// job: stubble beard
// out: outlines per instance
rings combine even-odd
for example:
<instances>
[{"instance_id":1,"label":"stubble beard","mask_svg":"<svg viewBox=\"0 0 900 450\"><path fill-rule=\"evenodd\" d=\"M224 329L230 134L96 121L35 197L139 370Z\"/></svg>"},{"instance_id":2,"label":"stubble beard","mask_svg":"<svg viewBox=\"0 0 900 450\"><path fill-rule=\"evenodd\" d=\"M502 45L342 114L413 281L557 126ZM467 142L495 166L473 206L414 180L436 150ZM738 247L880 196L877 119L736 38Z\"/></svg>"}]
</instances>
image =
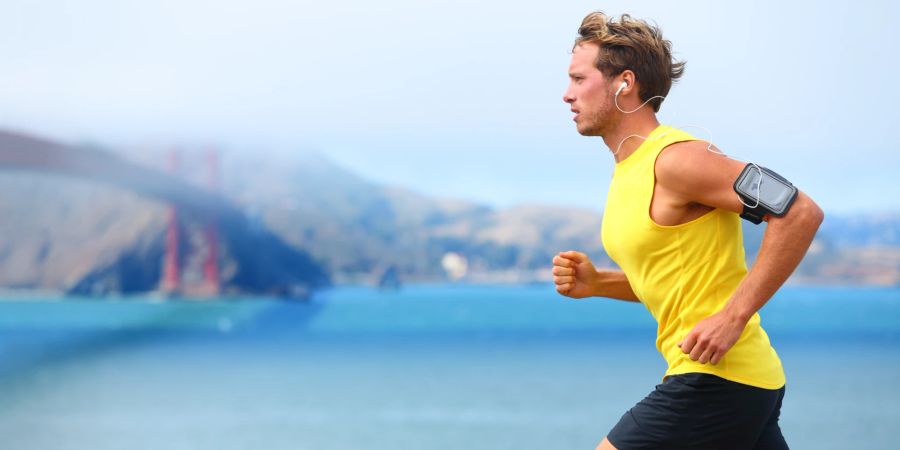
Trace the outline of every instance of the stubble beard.
<instances>
[{"instance_id":1,"label":"stubble beard","mask_svg":"<svg viewBox=\"0 0 900 450\"><path fill-rule=\"evenodd\" d=\"M614 114L608 104L604 108L591 114L584 118L578 128L579 133L584 136L596 136L603 137L616 127L621 118Z\"/></svg>"}]
</instances>

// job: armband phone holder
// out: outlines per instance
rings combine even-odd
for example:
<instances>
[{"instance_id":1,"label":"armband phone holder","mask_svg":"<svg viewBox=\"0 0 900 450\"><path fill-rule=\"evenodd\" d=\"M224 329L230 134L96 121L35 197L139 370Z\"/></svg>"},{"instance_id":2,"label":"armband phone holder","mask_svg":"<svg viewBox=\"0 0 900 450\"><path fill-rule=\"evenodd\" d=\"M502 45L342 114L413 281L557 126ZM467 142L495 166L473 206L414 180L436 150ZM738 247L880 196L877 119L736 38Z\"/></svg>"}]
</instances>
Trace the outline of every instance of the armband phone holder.
<instances>
[{"instance_id":1,"label":"armband phone holder","mask_svg":"<svg viewBox=\"0 0 900 450\"><path fill-rule=\"evenodd\" d=\"M755 164L747 164L737 179L734 183L734 189L744 203L744 207L741 217L755 224L762 223L763 217L767 214L777 217L782 217L787 213L796 199L799 191L788 180L771 170Z\"/></svg>"}]
</instances>

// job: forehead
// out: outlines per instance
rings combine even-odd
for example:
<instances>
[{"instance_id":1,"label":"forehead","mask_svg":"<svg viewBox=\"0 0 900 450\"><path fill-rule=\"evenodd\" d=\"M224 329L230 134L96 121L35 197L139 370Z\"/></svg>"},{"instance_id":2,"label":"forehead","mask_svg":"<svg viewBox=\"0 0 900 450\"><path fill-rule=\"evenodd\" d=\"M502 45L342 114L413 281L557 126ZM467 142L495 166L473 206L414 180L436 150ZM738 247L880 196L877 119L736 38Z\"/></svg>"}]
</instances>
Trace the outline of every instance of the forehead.
<instances>
[{"instance_id":1,"label":"forehead","mask_svg":"<svg viewBox=\"0 0 900 450\"><path fill-rule=\"evenodd\" d=\"M590 43L577 44L573 49L572 58L570 67L570 71L575 71L584 72L592 69L595 71L599 71L594 64L598 54L599 48L596 44Z\"/></svg>"}]
</instances>

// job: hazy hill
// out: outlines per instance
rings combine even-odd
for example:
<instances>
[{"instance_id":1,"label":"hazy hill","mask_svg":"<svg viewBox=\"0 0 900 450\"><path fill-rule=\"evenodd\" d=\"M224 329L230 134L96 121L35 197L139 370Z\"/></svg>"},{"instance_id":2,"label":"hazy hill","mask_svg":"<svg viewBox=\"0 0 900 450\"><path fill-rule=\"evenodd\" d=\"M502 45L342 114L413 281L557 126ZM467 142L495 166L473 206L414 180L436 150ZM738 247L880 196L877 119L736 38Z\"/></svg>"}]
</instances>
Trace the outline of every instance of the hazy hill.
<instances>
[{"instance_id":1,"label":"hazy hill","mask_svg":"<svg viewBox=\"0 0 900 450\"><path fill-rule=\"evenodd\" d=\"M288 242L307 249L320 260L325 261L336 276L344 280L365 280L382 267L395 266L406 279L439 279L445 275L439 261L449 251L467 256L474 277L481 271L538 270L546 267L555 252L570 248L579 248L597 255L601 254L599 239L600 216L588 211L569 208L553 208L536 205L497 210L471 202L426 197L402 188L377 185L346 171L322 157L308 154L295 156L291 162L273 159L262 161L234 160L225 170L225 192L251 211Z\"/></svg>"},{"instance_id":2,"label":"hazy hill","mask_svg":"<svg viewBox=\"0 0 900 450\"><path fill-rule=\"evenodd\" d=\"M358 177L321 156L306 153L287 156L232 155L222 161L222 193L245 211L250 221L275 234L264 245L248 236L245 244L255 253L310 255L337 282L371 282L375 275L392 269L404 282L448 279L441 260L451 251L461 256L469 265L463 281L524 282L550 279L550 258L559 251L574 249L588 253L600 267L613 265L602 250L600 239L601 215L595 211L530 204L498 209L471 202L427 197L399 187L380 185ZM68 290L87 279L96 285L98 278L108 290L128 291L124 277L138 278L141 286L155 286L160 275L166 206L107 185L55 176L0 171L0 287ZM793 282L900 285L900 213L852 217L828 217L808 255L794 277ZM288 259L261 259L250 267L255 275L279 273L282 278L297 270ZM766 227L746 224L744 232L748 256L752 261ZM225 279L234 275L238 262L224 247L221 264ZM270 283L271 279L255 284L257 291Z\"/></svg>"},{"instance_id":3,"label":"hazy hill","mask_svg":"<svg viewBox=\"0 0 900 450\"><path fill-rule=\"evenodd\" d=\"M11 288L37 288L63 290L73 286L97 268L113 264L119 257L123 249L145 247L157 237L164 226L165 206L122 190L109 188L105 185L61 177L24 172L0 172L0 286Z\"/></svg>"},{"instance_id":4,"label":"hazy hill","mask_svg":"<svg viewBox=\"0 0 900 450\"><path fill-rule=\"evenodd\" d=\"M301 154L292 157L255 162L236 160L231 162L226 178L226 194L238 199L288 242L307 248L319 259L326 262L339 281L366 280L380 268L395 265L406 279L440 279L445 275L439 261L446 252L459 252L469 260L469 280L521 281L548 279L551 256L562 250L575 249L587 252L599 265L612 266L600 243L600 214L589 210L538 205L524 205L502 209L494 209L473 202L426 197L398 187L382 186L360 178L320 156ZM792 280L807 283L855 283L889 285L900 284L900 214L879 214L854 217L828 216L805 260ZM751 264L763 238L765 224L757 226L746 223L744 227L745 248Z\"/></svg>"},{"instance_id":5,"label":"hazy hill","mask_svg":"<svg viewBox=\"0 0 900 450\"><path fill-rule=\"evenodd\" d=\"M106 183L56 174L22 170L0 172L0 288L50 290L92 295L154 291L160 286L168 207L159 201ZM313 289L328 283L328 274L305 251L288 245L264 227L249 226L239 215L218 228L220 277L224 293L303 296ZM183 293L210 292L203 276L203 256L210 250L202 236L205 229L186 214L179 214L178 230L181 240L179 244ZM73 150L70 156L75 157L80 153Z\"/></svg>"}]
</instances>

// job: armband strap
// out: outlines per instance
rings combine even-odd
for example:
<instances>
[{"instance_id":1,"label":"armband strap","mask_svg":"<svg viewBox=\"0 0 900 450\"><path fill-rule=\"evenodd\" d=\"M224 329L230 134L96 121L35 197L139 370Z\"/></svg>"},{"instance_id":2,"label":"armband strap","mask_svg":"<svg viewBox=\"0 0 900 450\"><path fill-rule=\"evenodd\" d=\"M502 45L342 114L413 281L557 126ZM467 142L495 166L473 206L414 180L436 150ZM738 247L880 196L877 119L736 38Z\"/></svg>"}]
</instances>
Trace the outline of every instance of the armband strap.
<instances>
[{"instance_id":1,"label":"armband strap","mask_svg":"<svg viewBox=\"0 0 900 450\"><path fill-rule=\"evenodd\" d=\"M753 223L757 225L763 221L763 218L766 213L765 209L759 206L755 208L750 208L746 205L744 205L742 213L741 212L740 217Z\"/></svg>"}]
</instances>

